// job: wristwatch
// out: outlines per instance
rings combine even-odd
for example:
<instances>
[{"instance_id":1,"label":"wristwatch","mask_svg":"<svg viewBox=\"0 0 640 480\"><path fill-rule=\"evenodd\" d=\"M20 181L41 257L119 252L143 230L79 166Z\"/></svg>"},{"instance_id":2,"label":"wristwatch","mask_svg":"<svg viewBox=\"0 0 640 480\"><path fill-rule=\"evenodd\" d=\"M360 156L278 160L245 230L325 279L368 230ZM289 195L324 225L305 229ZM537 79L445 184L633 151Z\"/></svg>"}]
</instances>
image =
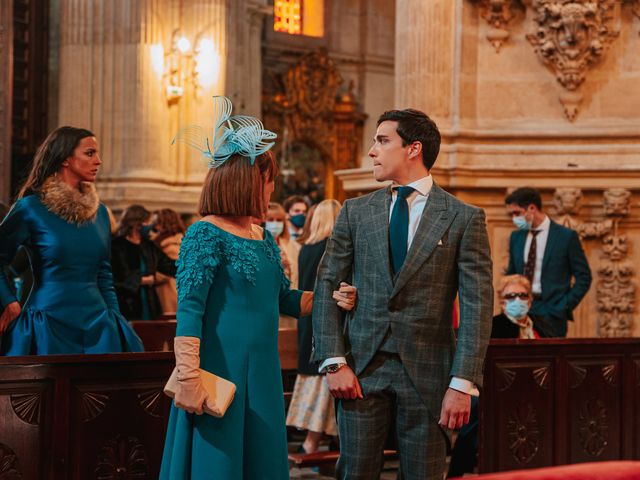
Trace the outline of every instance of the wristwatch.
<instances>
[{"instance_id":1,"label":"wristwatch","mask_svg":"<svg viewBox=\"0 0 640 480\"><path fill-rule=\"evenodd\" d=\"M331 364L325 367L324 369L324 373L326 374L331 373L335 373L343 367L347 365L346 363L334 363L336 364Z\"/></svg>"}]
</instances>

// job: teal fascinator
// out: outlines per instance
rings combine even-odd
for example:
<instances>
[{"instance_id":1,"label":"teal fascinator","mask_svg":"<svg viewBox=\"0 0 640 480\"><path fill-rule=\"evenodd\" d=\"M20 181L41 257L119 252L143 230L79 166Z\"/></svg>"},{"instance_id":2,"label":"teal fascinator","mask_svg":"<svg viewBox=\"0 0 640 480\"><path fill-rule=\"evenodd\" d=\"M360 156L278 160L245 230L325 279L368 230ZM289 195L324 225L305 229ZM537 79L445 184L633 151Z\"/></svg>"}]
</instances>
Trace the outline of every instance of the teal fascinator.
<instances>
[{"instance_id":1,"label":"teal fascinator","mask_svg":"<svg viewBox=\"0 0 640 480\"><path fill-rule=\"evenodd\" d=\"M261 121L255 117L242 115L231 116L233 105L229 98L222 96L213 96L214 111L213 115L214 123L212 139L208 137L204 128L198 125L192 125L182 128L176 135L172 142L182 142L199 151L206 158L209 168L215 168L221 165L233 155L238 154L248 158L253 166L256 157L268 151L276 143L272 141L277 138L277 134L265 129Z\"/></svg>"}]
</instances>

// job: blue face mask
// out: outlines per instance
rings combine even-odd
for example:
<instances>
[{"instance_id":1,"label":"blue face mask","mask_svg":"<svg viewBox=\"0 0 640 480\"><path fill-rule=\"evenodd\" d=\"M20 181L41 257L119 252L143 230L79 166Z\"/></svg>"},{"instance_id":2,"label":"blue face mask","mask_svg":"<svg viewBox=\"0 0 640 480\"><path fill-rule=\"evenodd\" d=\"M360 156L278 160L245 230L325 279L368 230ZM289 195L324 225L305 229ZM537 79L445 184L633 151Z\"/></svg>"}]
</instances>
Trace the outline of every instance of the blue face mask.
<instances>
[{"instance_id":1,"label":"blue face mask","mask_svg":"<svg viewBox=\"0 0 640 480\"><path fill-rule=\"evenodd\" d=\"M515 298L506 301L505 309L505 313L510 317L516 320L520 320L526 317L529 310L529 306L527 301L521 299Z\"/></svg>"},{"instance_id":2,"label":"blue face mask","mask_svg":"<svg viewBox=\"0 0 640 480\"><path fill-rule=\"evenodd\" d=\"M512 220L515 226L520 230L530 230L531 228L531 222L527 221L527 220L524 214L522 215L513 217Z\"/></svg>"},{"instance_id":3,"label":"blue face mask","mask_svg":"<svg viewBox=\"0 0 640 480\"><path fill-rule=\"evenodd\" d=\"M151 224L147 225L142 225L140 229L140 233L143 238L149 238L151 231L153 231L156 225L154 224Z\"/></svg>"},{"instance_id":4,"label":"blue face mask","mask_svg":"<svg viewBox=\"0 0 640 480\"><path fill-rule=\"evenodd\" d=\"M284 223L280 221L267 221L264 228L271 233L274 238L275 238L281 235L284 229Z\"/></svg>"},{"instance_id":5,"label":"blue face mask","mask_svg":"<svg viewBox=\"0 0 640 480\"><path fill-rule=\"evenodd\" d=\"M305 225L306 215L304 214L298 214L290 217L290 222L297 228L301 228Z\"/></svg>"}]
</instances>

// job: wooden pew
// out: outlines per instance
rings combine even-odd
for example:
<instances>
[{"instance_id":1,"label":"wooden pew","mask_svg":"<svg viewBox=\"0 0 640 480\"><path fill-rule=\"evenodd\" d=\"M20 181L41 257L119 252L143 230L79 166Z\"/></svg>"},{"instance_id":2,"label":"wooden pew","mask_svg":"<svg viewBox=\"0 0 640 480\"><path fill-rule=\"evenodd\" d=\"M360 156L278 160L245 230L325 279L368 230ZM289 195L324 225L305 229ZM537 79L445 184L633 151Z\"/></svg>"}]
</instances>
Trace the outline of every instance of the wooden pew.
<instances>
[{"instance_id":1,"label":"wooden pew","mask_svg":"<svg viewBox=\"0 0 640 480\"><path fill-rule=\"evenodd\" d=\"M524 469L596 461L640 459L640 339L636 338L618 339L553 339L531 340L492 340L488 350L485 367L484 388L480 396L479 467L480 473Z\"/></svg>"},{"instance_id":2,"label":"wooden pew","mask_svg":"<svg viewBox=\"0 0 640 480\"><path fill-rule=\"evenodd\" d=\"M106 355L56 355L46 356L0 357L0 478L30 480L52 479L129 478L158 478L170 405L170 400L161 391L175 363L172 353L125 353Z\"/></svg>"}]
</instances>

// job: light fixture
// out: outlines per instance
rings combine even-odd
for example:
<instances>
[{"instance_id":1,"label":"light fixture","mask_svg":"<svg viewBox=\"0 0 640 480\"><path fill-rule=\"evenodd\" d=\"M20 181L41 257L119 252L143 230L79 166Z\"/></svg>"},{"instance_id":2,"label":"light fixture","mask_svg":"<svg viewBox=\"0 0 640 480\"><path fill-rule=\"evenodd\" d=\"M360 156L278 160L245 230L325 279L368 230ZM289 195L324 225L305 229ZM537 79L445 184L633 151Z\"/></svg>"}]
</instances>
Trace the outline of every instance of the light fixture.
<instances>
[{"instance_id":1,"label":"light fixture","mask_svg":"<svg viewBox=\"0 0 640 480\"><path fill-rule=\"evenodd\" d=\"M195 36L192 49L192 41L177 28L172 34L170 50L164 54L163 63L163 80L166 98L169 105L175 104L183 97L188 86L192 85L194 94L197 98L202 88L208 88L214 85L218 77L220 66L220 56L216 49L213 41L201 33ZM154 70L157 70L157 60L154 56L158 57L158 52L162 52L161 47L156 52L152 51L152 61Z\"/></svg>"}]
</instances>

